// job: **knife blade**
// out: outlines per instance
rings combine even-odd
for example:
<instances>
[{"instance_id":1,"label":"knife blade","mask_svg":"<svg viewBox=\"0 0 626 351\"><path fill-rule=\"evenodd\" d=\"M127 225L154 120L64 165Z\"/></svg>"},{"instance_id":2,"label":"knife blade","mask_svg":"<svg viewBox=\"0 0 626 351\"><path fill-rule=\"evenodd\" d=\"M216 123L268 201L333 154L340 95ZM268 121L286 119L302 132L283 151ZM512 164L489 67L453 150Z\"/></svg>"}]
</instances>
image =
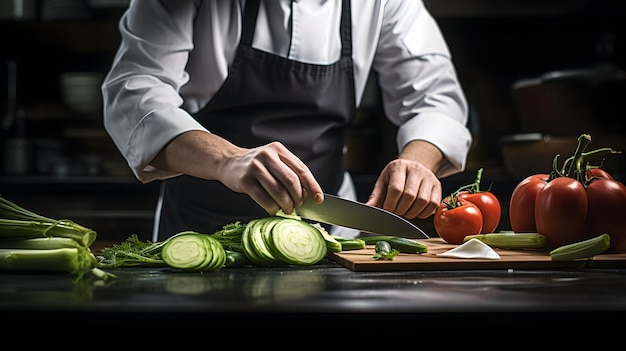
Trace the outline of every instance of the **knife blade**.
<instances>
[{"instance_id":1,"label":"knife blade","mask_svg":"<svg viewBox=\"0 0 626 351\"><path fill-rule=\"evenodd\" d=\"M296 209L295 213L302 218L323 223L355 229L366 233L382 235L390 235L408 238L429 238L429 236L421 229L409 221L389 211L359 202L341 198L330 194L324 194L324 201L320 204L315 202L309 197L306 198L302 206Z\"/></svg>"}]
</instances>

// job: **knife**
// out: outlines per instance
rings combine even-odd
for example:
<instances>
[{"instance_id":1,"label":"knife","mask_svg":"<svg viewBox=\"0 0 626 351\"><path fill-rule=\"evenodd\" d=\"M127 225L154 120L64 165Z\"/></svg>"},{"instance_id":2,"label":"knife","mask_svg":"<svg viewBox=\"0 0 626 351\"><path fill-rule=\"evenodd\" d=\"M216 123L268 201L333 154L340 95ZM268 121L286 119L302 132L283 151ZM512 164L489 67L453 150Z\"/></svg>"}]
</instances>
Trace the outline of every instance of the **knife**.
<instances>
[{"instance_id":1,"label":"knife","mask_svg":"<svg viewBox=\"0 0 626 351\"><path fill-rule=\"evenodd\" d=\"M341 198L330 194L324 194L324 201L321 203L316 203L307 195L302 206L296 209L295 213L302 218L323 223L350 228L373 234L395 236L409 238L430 238L427 234L417 226L405 219L389 211L359 202Z\"/></svg>"}]
</instances>

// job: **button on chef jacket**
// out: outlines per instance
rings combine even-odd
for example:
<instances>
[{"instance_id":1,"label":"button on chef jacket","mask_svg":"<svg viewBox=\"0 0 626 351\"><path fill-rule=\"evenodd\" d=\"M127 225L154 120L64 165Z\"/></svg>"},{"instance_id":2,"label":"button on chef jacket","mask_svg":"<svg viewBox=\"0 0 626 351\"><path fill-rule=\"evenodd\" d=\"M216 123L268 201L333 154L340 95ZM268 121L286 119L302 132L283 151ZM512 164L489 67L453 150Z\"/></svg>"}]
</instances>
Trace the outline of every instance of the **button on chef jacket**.
<instances>
[{"instance_id":1,"label":"button on chef jacket","mask_svg":"<svg viewBox=\"0 0 626 351\"><path fill-rule=\"evenodd\" d=\"M208 130L192 116L211 100L226 78L241 36L244 1L166 1L137 0L131 2L119 25L122 41L103 86L105 128L137 177L143 183L175 177L181 174L156 169L148 164L168 142L179 134L192 130ZM396 143L399 150L412 140L421 139L432 143L444 153L446 160L436 173L441 177L463 171L472 136L467 128L467 104L452 64L450 54L439 28L420 0L353 1L352 10L352 58L354 66L355 102L359 107L371 69L377 73L385 114L398 129ZM252 44L254 48L296 61L322 65L331 64L339 59L341 52L340 32L341 0L315 1L304 0L296 1L261 1ZM355 198L353 186L348 174L339 192L340 196Z\"/></svg>"}]
</instances>

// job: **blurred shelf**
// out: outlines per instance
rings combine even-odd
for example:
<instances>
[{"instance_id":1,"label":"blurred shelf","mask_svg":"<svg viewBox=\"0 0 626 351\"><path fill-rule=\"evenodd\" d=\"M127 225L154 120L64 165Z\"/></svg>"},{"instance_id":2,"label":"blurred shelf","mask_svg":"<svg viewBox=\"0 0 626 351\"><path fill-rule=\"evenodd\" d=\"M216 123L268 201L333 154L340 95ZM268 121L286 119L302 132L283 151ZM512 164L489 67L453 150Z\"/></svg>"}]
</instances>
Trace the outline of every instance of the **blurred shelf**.
<instances>
[{"instance_id":1,"label":"blurred shelf","mask_svg":"<svg viewBox=\"0 0 626 351\"><path fill-rule=\"evenodd\" d=\"M159 186L158 182L143 184L133 177L107 176L70 176L66 177L44 176L2 176L0 179L0 195L9 194L18 196L25 195L34 195L39 194L43 195L78 194L88 197L108 193L114 196L117 194L128 195L135 194L158 194Z\"/></svg>"},{"instance_id":2,"label":"blurred shelf","mask_svg":"<svg viewBox=\"0 0 626 351\"><path fill-rule=\"evenodd\" d=\"M9 43L8 47L29 53L40 53L45 55L51 48L71 51L75 53L95 53L110 52L118 48L120 41L120 35L117 26L117 20L57 21L22 21L16 22L0 21L1 37Z\"/></svg>"},{"instance_id":3,"label":"blurred shelf","mask_svg":"<svg viewBox=\"0 0 626 351\"><path fill-rule=\"evenodd\" d=\"M120 241L135 233L143 240L150 239L153 225L154 212L159 192L159 182L143 184L132 177L64 177L34 176L8 177L0 177L0 196L28 210L50 218L69 219L97 231L99 240L111 240Z\"/></svg>"},{"instance_id":4,"label":"blurred shelf","mask_svg":"<svg viewBox=\"0 0 626 351\"><path fill-rule=\"evenodd\" d=\"M574 16L596 16L600 17L617 16L624 13L622 0L521 0L517 1L509 0L424 0L425 5L434 16L440 18L446 17L469 18L504 17L551 17Z\"/></svg>"}]
</instances>

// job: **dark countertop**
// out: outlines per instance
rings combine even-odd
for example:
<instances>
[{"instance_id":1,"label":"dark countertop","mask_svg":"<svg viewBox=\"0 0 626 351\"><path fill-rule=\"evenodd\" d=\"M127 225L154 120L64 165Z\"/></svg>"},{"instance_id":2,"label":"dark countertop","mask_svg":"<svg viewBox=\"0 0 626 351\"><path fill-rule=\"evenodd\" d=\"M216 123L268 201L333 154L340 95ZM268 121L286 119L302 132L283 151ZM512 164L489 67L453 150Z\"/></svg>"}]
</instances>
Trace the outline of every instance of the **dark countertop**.
<instances>
[{"instance_id":1,"label":"dark countertop","mask_svg":"<svg viewBox=\"0 0 626 351\"><path fill-rule=\"evenodd\" d=\"M0 316L20 330L25 325L42 333L71 329L73 336L79 332L97 338L108 339L108 330L121 331L147 327L185 332L200 325L203 330L238 331L249 328L281 331L309 326L316 330L329 327L383 330L406 329L436 333L453 331L454 338L444 338L441 342L464 342L460 335L478 335L507 338L531 338L535 341L547 333L555 337L555 346L562 348L565 340L581 340L570 333L554 335L556 326L571 326L586 332L612 327L614 320L626 318L626 269L589 268L570 270L492 270L356 272L330 261L311 267L264 268L232 268L202 273L182 273L163 268L129 268L109 270L119 278L107 284L85 280L74 283L72 275L0 272ZM112 182L106 187L97 187L97 191L118 195L120 186L132 196L145 190L152 195L155 189L148 190L130 182L119 184ZM495 190L503 196L504 206L514 180L496 178ZM81 194L94 186L60 183L64 197L68 187L78 196L92 197L93 193ZM450 179L445 185L446 191L473 180L469 174ZM24 185L30 192L49 187L44 180L39 188L35 181ZM419 346L424 342L423 333L406 334ZM104 334L94 335L94 327L106 329ZM120 231L119 236L125 238L130 232ZM330 335L321 335L318 340L326 340ZM16 189L4 183L4 190ZM582 339L589 341L598 340L591 336ZM354 333L347 337L354 343ZM10 329L3 329L6 338ZM144 201L152 206L153 200Z\"/></svg>"},{"instance_id":2,"label":"dark countertop","mask_svg":"<svg viewBox=\"0 0 626 351\"><path fill-rule=\"evenodd\" d=\"M471 324L488 325L491 331L503 326L511 327L563 325L584 325L586 329L608 325L617 316L626 317L626 269L534 270L399 271L395 272L354 272L326 259L316 266L277 268L231 268L201 273L175 272L166 268L128 268L108 270L119 277L111 283L86 279L74 283L73 277L61 274L0 272L0 313L5 321L31 323L35 319L40 327L48 331L63 327L63 321L84 323L73 326L74 331L82 325L87 331L96 323L104 325L113 320L116 327L130 327L134 325L179 327L200 319L205 327L234 323L238 326L264 328L264 320L295 321L295 324L281 322L282 328L309 323L347 324L363 328L384 325L391 328L442 325L459 326L472 331Z\"/></svg>"}]
</instances>

